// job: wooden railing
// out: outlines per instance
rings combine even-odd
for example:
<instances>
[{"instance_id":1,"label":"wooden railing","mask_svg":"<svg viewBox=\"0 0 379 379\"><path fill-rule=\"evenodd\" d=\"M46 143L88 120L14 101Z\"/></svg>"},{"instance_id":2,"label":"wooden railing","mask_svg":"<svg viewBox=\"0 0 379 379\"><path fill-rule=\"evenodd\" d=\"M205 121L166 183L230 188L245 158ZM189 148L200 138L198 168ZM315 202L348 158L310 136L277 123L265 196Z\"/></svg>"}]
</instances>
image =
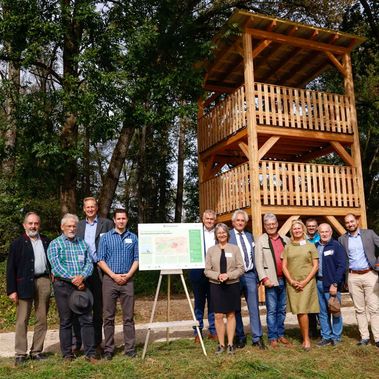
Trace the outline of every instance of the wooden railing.
<instances>
[{"instance_id":1,"label":"wooden railing","mask_svg":"<svg viewBox=\"0 0 379 379\"><path fill-rule=\"evenodd\" d=\"M306 130L332 132L349 134L353 133L351 122L351 105L347 96L335 94L259 83L255 83L254 87L256 119L257 125L291 128L297 128ZM246 126L246 109L245 90L243 85L218 104L199 120L198 136L200 153Z\"/></svg>"},{"instance_id":2,"label":"wooden railing","mask_svg":"<svg viewBox=\"0 0 379 379\"><path fill-rule=\"evenodd\" d=\"M316 164L269 161L261 161L259 172L261 204L272 206L327 207L339 207L354 208L359 206L356 169L348 166L316 165ZM220 214L229 212L250 206L250 191L249 168L248 164L242 164L200 185L202 204L202 209L213 209Z\"/></svg>"}]
</instances>

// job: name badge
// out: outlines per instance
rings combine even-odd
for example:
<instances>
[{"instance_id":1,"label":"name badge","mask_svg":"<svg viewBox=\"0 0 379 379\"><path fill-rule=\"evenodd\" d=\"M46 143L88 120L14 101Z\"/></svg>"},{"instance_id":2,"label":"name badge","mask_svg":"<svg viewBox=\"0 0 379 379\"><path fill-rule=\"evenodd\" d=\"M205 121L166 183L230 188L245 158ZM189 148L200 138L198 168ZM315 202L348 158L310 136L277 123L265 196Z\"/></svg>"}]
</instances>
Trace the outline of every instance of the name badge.
<instances>
[{"instance_id":1,"label":"name badge","mask_svg":"<svg viewBox=\"0 0 379 379\"><path fill-rule=\"evenodd\" d=\"M125 244L132 243L133 242L132 239L128 238L127 237L124 241Z\"/></svg>"},{"instance_id":2,"label":"name badge","mask_svg":"<svg viewBox=\"0 0 379 379\"><path fill-rule=\"evenodd\" d=\"M100 233L99 235L100 239L105 233Z\"/></svg>"},{"instance_id":3,"label":"name badge","mask_svg":"<svg viewBox=\"0 0 379 379\"><path fill-rule=\"evenodd\" d=\"M228 258L232 258L232 253L225 252L225 257Z\"/></svg>"},{"instance_id":4,"label":"name badge","mask_svg":"<svg viewBox=\"0 0 379 379\"><path fill-rule=\"evenodd\" d=\"M255 246L255 242L253 240L252 245L253 249Z\"/></svg>"},{"instance_id":5,"label":"name badge","mask_svg":"<svg viewBox=\"0 0 379 379\"><path fill-rule=\"evenodd\" d=\"M84 262L84 255L78 255L78 262L80 262L80 263Z\"/></svg>"},{"instance_id":6,"label":"name badge","mask_svg":"<svg viewBox=\"0 0 379 379\"><path fill-rule=\"evenodd\" d=\"M324 256L329 256L334 254L334 250L327 250L329 251L324 251Z\"/></svg>"},{"instance_id":7,"label":"name badge","mask_svg":"<svg viewBox=\"0 0 379 379\"><path fill-rule=\"evenodd\" d=\"M301 240L300 243L301 247L303 245L306 245L306 240Z\"/></svg>"}]
</instances>

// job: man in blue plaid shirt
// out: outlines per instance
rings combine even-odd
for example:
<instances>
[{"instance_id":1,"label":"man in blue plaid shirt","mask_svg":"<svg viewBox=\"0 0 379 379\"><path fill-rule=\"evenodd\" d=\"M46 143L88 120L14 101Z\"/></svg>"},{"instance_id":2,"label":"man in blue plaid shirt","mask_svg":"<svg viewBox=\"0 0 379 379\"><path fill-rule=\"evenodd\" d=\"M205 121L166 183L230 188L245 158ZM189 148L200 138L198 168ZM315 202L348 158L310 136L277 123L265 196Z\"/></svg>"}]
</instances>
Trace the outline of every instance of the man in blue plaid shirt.
<instances>
[{"instance_id":1,"label":"man in blue plaid shirt","mask_svg":"<svg viewBox=\"0 0 379 379\"><path fill-rule=\"evenodd\" d=\"M93 264L89 252L89 247L85 241L76 236L76 230L78 222L78 216L68 213L61 219L61 225L62 235L51 242L47 252L54 280L53 286L60 320L60 346L64 359L70 361L75 358L72 352L72 322L74 317L78 317L81 326L85 357L90 363L96 363L96 355L92 314L92 309L83 314L75 314L69 306L69 300L72 293L75 289L81 290L85 290L86 286L85 281L91 274L93 269Z\"/></svg>"},{"instance_id":2,"label":"man in blue plaid shirt","mask_svg":"<svg viewBox=\"0 0 379 379\"><path fill-rule=\"evenodd\" d=\"M115 347L114 338L114 331L116 307L117 299L120 299L122 309L124 340L124 354L132 358L136 356L135 347L134 304L134 290L133 277L138 268L138 241L137 236L126 228L128 220L126 209L115 209L113 219L115 228L108 232L101 238L97 255L98 261L98 265L104 272L102 292L103 291L104 345L104 356L106 360L111 360L113 356Z\"/></svg>"}]
</instances>

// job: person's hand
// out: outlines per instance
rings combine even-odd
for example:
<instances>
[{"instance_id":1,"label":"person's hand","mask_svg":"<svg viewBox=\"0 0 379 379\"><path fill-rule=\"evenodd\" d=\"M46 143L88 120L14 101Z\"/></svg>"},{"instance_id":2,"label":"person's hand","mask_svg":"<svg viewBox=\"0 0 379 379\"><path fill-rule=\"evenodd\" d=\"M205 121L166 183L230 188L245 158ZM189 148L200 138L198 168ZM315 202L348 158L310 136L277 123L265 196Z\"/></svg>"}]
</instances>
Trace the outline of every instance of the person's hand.
<instances>
[{"instance_id":1,"label":"person's hand","mask_svg":"<svg viewBox=\"0 0 379 379\"><path fill-rule=\"evenodd\" d=\"M271 279L266 279L264 283L264 286L269 288L273 287L273 283L269 280Z\"/></svg>"},{"instance_id":2,"label":"person's hand","mask_svg":"<svg viewBox=\"0 0 379 379\"><path fill-rule=\"evenodd\" d=\"M329 292L331 296L336 296L337 294L337 287L336 287L333 285L331 285L329 289Z\"/></svg>"},{"instance_id":3,"label":"person's hand","mask_svg":"<svg viewBox=\"0 0 379 379\"><path fill-rule=\"evenodd\" d=\"M307 283L304 279L303 281L299 281L298 284L297 289L302 291L307 284Z\"/></svg>"},{"instance_id":4,"label":"person's hand","mask_svg":"<svg viewBox=\"0 0 379 379\"><path fill-rule=\"evenodd\" d=\"M74 284L77 287L79 287L83 282L84 281L84 277L80 275L77 275L73 277L71 281L73 285Z\"/></svg>"},{"instance_id":5,"label":"person's hand","mask_svg":"<svg viewBox=\"0 0 379 379\"><path fill-rule=\"evenodd\" d=\"M18 302L18 296L17 292L14 292L12 293L8 296L12 302L13 301L16 305Z\"/></svg>"},{"instance_id":6,"label":"person's hand","mask_svg":"<svg viewBox=\"0 0 379 379\"><path fill-rule=\"evenodd\" d=\"M114 274L112 277L113 280L119 285L124 285L126 283L127 279L125 279L125 274Z\"/></svg>"},{"instance_id":7,"label":"person's hand","mask_svg":"<svg viewBox=\"0 0 379 379\"><path fill-rule=\"evenodd\" d=\"M220 274L218 278L220 282L224 282L224 281L228 280L228 275L225 273L221 274Z\"/></svg>"},{"instance_id":8,"label":"person's hand","mask_svg":"<svg viewBox=\"0 0 379 379\"><path fill-rule=\"evenodd\" d=\"M85 290L86 287L84 283L81 283L78 287L77 285L77 289L81 291L84 290Z\"/></svg>"}]
</instances>

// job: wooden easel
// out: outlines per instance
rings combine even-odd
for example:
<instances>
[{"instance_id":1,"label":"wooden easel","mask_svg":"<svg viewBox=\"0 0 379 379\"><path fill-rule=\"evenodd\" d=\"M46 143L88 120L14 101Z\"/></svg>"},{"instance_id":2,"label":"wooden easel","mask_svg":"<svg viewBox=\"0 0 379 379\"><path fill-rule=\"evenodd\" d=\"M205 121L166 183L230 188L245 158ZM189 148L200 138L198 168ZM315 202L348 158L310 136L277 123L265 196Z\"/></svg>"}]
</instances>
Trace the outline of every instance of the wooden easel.
<instances>
[{"instance_id":1,"label":"wooden easel","mask_svg":"<svg viewBox=\"0 0 379 379\"><path fill-rule=\"evenodd\" d=\"M144 347L142 355L142 359L144 359L146 354L148 344L151 330L154 329L162 329L166 328L166 336L167 344L169 341L169 331L170 327L177 327L182 326L195 327L200 340L200 342L204 355L207 356L207 355L202 337L199 327L198 321L196 319L183 274L183 272L180 268L180 270L161 270L159 279L156 291L151 315L145 340ZM183 286L192 315L193 321L170 321L170 303L171 281L171 275L180 275ZM167 308L167 322L153 322L155 313L163 275L168 275Z\"/></svg>"}]
</instances>

